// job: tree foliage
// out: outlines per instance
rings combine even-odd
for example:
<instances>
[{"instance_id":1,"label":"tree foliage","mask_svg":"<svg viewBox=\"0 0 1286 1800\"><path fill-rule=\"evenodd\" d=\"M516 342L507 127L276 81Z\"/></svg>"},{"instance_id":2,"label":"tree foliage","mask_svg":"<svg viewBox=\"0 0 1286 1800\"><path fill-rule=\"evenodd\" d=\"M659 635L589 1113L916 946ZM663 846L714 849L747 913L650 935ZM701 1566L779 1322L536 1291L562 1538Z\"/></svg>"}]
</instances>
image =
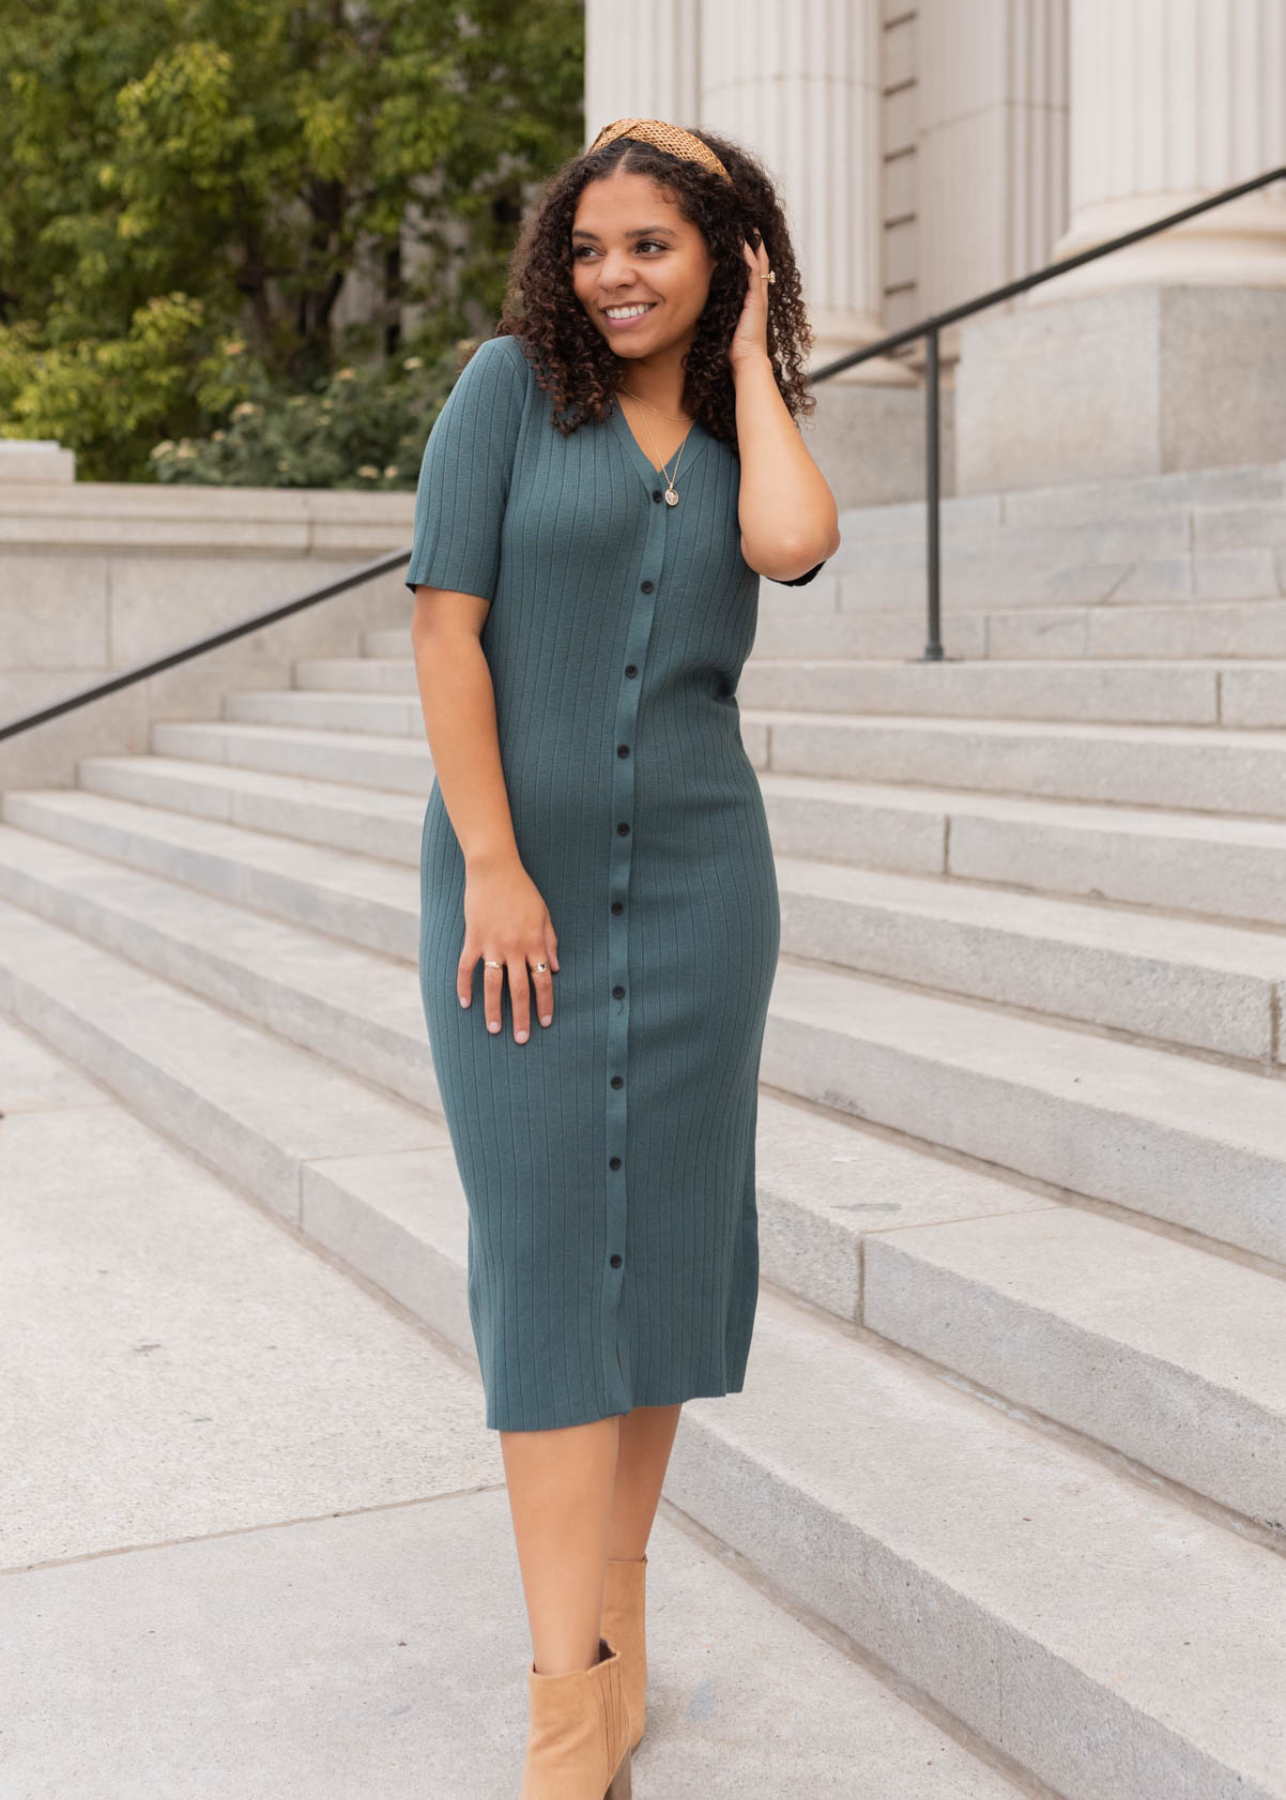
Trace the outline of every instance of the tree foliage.
<instances>
[{"instance_id":1,"label":"tree foliage","mask_svg":"<svg viewBox=\"0 0 1286 1800\"><path fill-rule=\"evenodd\" d=\"M413 349L432 360L459 337L485 330L502 303L505 264L530 186L582 145L583 15L573 0L143 0L0 0L0 433L55 437L78 450L83 475L154 478L153 444L203 434L222 422L207 403L229 340L243 344L245 366L279 392L317 393L342 361L385 348L396 365ZM397 245L408 229L425 248L428 279L419 287L403 273L401 299L427 308L415 343L383 342L377 329L343 338L335 325L339 297L359 269L398 277Z\"/></svg>"}]
</instances>

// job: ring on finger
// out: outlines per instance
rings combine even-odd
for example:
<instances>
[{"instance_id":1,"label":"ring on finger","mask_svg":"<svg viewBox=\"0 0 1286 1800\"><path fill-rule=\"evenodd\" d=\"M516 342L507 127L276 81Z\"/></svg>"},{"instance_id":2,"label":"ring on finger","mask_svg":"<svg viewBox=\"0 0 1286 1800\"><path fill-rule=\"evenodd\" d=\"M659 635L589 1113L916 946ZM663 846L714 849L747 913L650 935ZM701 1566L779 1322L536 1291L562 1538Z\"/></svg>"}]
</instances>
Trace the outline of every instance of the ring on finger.
<instances>
[{"instance_id":1,"label":"ring on finger","mask_svg":"<svg viewBox=\"0 0 1286 1800\"><path fill-rule=\"evenodd\" d=\"M540 961L529 964L531 971L543 973L547 971L549 966L547 962Z\"/></svg>"},{"instance_id":2,"label":"ring on finger","mask_svg":"<svg viewBox=\"0 0 1286 1800\"><path fill-rule=\"evenodd\" d=\"M484 959L484 967L502 969L506 966L500 961L495 961L488 959Z\"/></svg>"}]
</instances>

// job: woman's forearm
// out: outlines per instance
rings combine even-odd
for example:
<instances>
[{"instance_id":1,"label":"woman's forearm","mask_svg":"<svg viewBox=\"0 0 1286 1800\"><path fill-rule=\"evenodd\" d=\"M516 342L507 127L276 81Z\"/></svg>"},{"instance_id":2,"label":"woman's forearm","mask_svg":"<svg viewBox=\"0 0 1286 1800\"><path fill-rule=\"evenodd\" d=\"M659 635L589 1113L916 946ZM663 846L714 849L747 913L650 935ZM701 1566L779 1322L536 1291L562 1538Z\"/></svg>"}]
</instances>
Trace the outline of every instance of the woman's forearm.
<instances>
[{"instance_id":1,"label":"woman's forearm","mask_svg":"<svg viewBox=\"0 0 1286 1800\"><path fill-rule=\"evenodd\" d=\"M737 432L740 461L739 514L743 553L750 566L771 579L792 579L834 554L839 544L838 512L832 492L805 445L800 432L779 391L771 364L766 356L741 360L733 366Z\"/></svg>"},{"instance_id":2,"label":"woman's forearm","mask_svg":"<svg viewBox=\"0 0 1286 1800\"><path fill-rule=\"evenodd\" d=\"M412 631L417 680L430 750L445 807L469 868L476 869L520 860L499 748L494 689L491 672L478 636L470 629L442 623Z\"/></svg>"}]
</instances>

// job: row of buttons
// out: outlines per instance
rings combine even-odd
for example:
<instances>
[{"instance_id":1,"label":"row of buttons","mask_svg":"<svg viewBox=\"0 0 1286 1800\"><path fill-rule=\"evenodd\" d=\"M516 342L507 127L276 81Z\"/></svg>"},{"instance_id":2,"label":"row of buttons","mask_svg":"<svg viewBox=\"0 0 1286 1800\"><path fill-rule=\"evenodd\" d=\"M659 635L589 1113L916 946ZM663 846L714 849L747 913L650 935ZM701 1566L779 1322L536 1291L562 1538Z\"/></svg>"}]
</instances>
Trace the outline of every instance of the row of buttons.
<instances>
[{"instance_id":1,"label":"row of buttons","mask_svg":"<svg viewBox=\"0 0 1286 1800\"><path fill-rule=\"evenodd\" d=\"M632 831L629 821L623 820L617 823L617 834L621 837L628 837ZM618 759L628 759L631 754L630 745L621 742L617 747ZM638 676L638 665L632 662L625 665L625 677L632 679ZM613 998L624 999L626 990L623 984L617 983L612 988ZM611 913L618 917L624 910L624 903L618 899L611 903ZM610 1078L610 1085L616 1091L624 1086L623 1076L615 1075ZM654 583L648 578L640 583L642 593L651 594L654 590ZM622 1159L618 1154L609 1158L609 1169L618 1170L622 1165ZM618 1253L614 1253L609 1257L610 1267L619 1268L624 1258ZM653 499L658 502L663 498L660 490L653 490Z\"/></svg>"},{"instance_id":2,"label":"row of buttons","mask_svg":"<svg viewBox=\"0 0 1286 1800\"><path fill-rule=\"evenodd\" d=\"M631 829L629 821L623 820L617 822L617 835L622 838L630 837ZM630 662L625 665L624 673L627 678L634 679L639 675L637 663ZM617 747L617 757L623 760L630 757L631 749L628 743L619 743ZM614 1269L619 1269L623 1263L623 1255L614 1251L609 1257L609 1264ZM614 999L624 999L626 991L625 986L619 982L613 985L612 992ZM613 900L610 909L613 916L620 916L625 909L622 900ZM644 579L640 585L643 594L653 594L655 583L650 579ZM610 1079L611 1089L618 1090L624 1086L624 1077L614 1074ZM609 1159L609 1168L615 1171L622 1167L622 1157L614 1154ZM653 502L660 503L663 497L661 489L653 489L652 495ZM617 1357L619 1368L619 1347Z\"/></svg>"}]
</instances>

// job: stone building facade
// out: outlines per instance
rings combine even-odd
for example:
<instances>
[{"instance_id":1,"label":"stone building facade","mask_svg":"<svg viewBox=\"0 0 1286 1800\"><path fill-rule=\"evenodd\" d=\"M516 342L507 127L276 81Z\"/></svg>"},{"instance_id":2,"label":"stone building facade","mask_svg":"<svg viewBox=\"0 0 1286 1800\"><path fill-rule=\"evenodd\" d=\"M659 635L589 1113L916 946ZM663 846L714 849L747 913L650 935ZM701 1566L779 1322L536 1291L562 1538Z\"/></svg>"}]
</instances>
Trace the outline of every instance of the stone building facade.
<instances>
[{"instance_id":1,"label":"stone building facade","mask_svg":"<svg viewBox=\"0 0 1286 1800\"><path fill-rule=\"evenodd\" d=\"M635 112L727 132L757 149L780 184L795 234L815 336L814 367L939 311L1286 163L1286 0L655 0L646 9L620 0L587 0L586 141L608 120ZM959 490L1286 456L1286 181L1049 282L943 334L953 452L947 482ZM919 347L819 384L819 424L855 445L871 424L920 423ZM849 499L895 499L873 467L864 482L858 454ZM892 479L905 485L912 471L893 458Z\"/></svg>"}]
</instances>

